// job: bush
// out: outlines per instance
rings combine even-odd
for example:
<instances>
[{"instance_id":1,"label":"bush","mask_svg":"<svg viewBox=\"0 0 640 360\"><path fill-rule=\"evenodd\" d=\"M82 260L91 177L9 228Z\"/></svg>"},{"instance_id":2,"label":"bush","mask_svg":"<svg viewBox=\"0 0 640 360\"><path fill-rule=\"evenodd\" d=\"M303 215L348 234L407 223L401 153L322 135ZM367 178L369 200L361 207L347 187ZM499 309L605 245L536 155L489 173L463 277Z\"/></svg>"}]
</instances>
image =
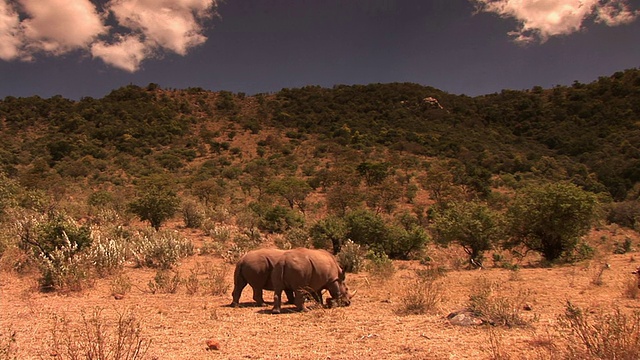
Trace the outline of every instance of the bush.
<instances>
[{"instance_id":1,"label":"bush","mask_svg":"<svg viewBox=\"0 0 640 360\"><path fill-rule=\"evenodd\" d=\"M179 272L176 272L164 269L159 269L156 273L153 280L149 281L148 287L152 294L161 293L170 293L172 294L177 292L179 286L182 281Z\"/></svg>"},{"instance_id":2,"label":"bush","mask_svg":"<svg viewBox=\"0 0 640 360\"><path fill-rule=\"evenodd\" d=\"M53 321L51 347L51 353L56 354L56 358L64 360L97 359L130 360L138 360L144 358L151 342L143 337L141 323L133 312L128 310L118 314L114 326L107 326L110 322L102 313L102 309L97 308L89 315L82 311L82 323L74 324L66 318L56 316Z\"/></svg>"},{"instance_id":3,"label":"bush","mask_svg":"<svg viewBox=\"0 0 640 360\"><path fill-rule=\"evenodd\" d=\"M75 291L82 290L86 285L90 274L91 260L84 250L91 246L92 238L90 229L85 226L80 226L72 219L61 213L53 213L46 217L35 215L26 215L17 222L22 247L31 250L40 272L41 276L39 283L42 290Z\"/></svg>"},{"instance_id":4,"label":"bush","mask_svg":"<svg viewBox=\"0 0 640 360\"><path fill-rule=\"evenodd\" d=\"M378 215L366 210L358 210L349 213L346 217L346 237L351 239L355 243L366 246L371 250L377 253L384 254L389 257L394 258L407 259L412 252L420 250L428 243L429 239L424 229L416 225L410 226L409 229L401 226L387 225L383 219Z\"/></svg>"},{"instance_id":5,"label":"bush","mask_svg":"<svg viewBox=\"0 0 640 360\"><path fill-rule=\"evenodd\" d=\"M340 252L336 256L338 262L342 268L345 272L356 273L360 272L364 267L364 262L366 253L364 249L359 245L348 239L344 244Z\"/></svg>"},{"instance_id":6,"label":"bush","mask_svg":"<svg viewBox=\"0 0 640 360\"><path fill-rule=\"evenodd\" d=\"M640 230L640 201L626 201L618 203L614 203L609 206L607 216L607 220L611 223L615 223L622 226L637 230Z\"/></svg>"},{"instance_id":7,"label":"bush","mask_svg":"<svg viewBox=\"0 0 640 360\"><path fill-rule=\"evenodd\" d=\"M575 359L630 360L640 359L640 312L636 311L630 314L623 313L617 308L611 313L594 313L584 310L567 301L564 314L559 317L559 328L567 340L569 356Z\"/></svg>"},{"instance_id":8,"label":"bush","mask_svg":"<svg viewBox=\"0 0 640 360\"><path fill-rule=\"evenodd\" d=\"M444 298L444 287L442 283L433 279L421 278L410 283L406 286L405 290L400 299L400 303L399 308L395 311L400 315L419 315L434 311Z\"/></svg>"},{"instance_id":9,"label":"bush","mask_svg":"<svg viewBox=\"0 0 640 360\"><path fill-rule=\"evenodd\" d=\"M131 212L137 216L143 221L149 221L152 227L159 231L160 226L169 219L177 212L180 202L175 192L168 190L164 190L153 188L148 190L128 205Z\"/></svg>"},{"instance_id":10,"label":"bush","mask_svg":"<svg viewBox=\"0 0 640 360\"><path fill-rule=\"evenodd\" d=\"M168 269L172 267L182 258L188 256L193 255L195 250L193 244L189 240L180 238L176 232L170 231L146 231L139 234L133 239L132 252L133 257L137 265L164 269Z\"/></svg>"},{"instance_id":11,"label":"bush","mask_svg":"<svg viewBox=\"0 0 640 360\"><path fill-rule=\"evenodd\" d=\"M92 242L91 232L89 226L79 226L74 220L62 213L51 213L48 217L44 218L37 215L27 215L18 221L19 233L21 240L23 246L32 249L36 257L44 256L50 258L53 251L63 248L74 253L79 252L89 247Z\"/></svg>"},{"instance_id":12,"label":"bush","mask_svg":"<svg viewBox=\"0 0 640 360\"><path fill-rule=\"evenodd\" d=\"M506 296L502 293L499 285L486 279L482 279L476 285L471 294L469 300L469 308L476 316L480 317L483 321L492 325L512 327L528 325L528 321L521 316L521 311L529 295L529 292L519 292L518 294Z\"/></svg>"},{"instance_id":13,"label":"bush","mask_svg":"<svg viewBox=\"0 0 640 360\"><path fill-rule=\"evenodd\" d=\"M183 205L182 210L182 214L185 226L185 227L194 229L199 228L203 225L205 218L205 211L199 206L194 202L188 202Z\"/></svg>"},{"instance_id":14,"label":"bush","mask_svg":"<svg viewBox=\"0 0 640 360\"><path fill-rule=\"evenodd\" d=\"M432 232L438 244L446 246L453 242L459 244L469 256L470 263L476 266L482 266L484 252L493 248L495 243L502 237L502 220L498 213L491 210L484 203L475 202L463 202L451 203L446 207L438 211L434 214L432 226Z\"/></svg>"},{"instance_id":15,"label":"bush","mask_svg":"<svg viewBox=\"0 0 640 360\"><path fill-rule=\"evenodd\" d=\"M226 294L230 286L226 279L229 272L229 268L223 264L218 266L211 266L206 269L206 280L205 284L207 293L211 295L218 296Z\"/></svg>"},{"instance_id":16,"label":"bush","mask_svg":"<svg viewBox=\"0 0 640 360\"><path fill-rule=\"evenodd\" d=\"M541 253L546 261L553 262L557 260L562 256L570 254L576 247L581 237L589 231L596 217L598 203L595 195L569 183L551 183L549 184L529 186L520 192L508 210L509 233L512 237L504 246L511 247L522 245L534 251Z\"/></svg>"},{"instance_id":17,"label":"bush","mask_svg":"<svg viewBox=\"0 0 640 360\"><path fill-rule=\"evenodd\" d=\"M318 249L325 249L331 246L334 254L341 253L342 241L346 236L347 231L345 221L341 218L335 216L331 216L320 220L311 227L309 231L314 247Z\"/></svg>"},{"instance_id":18,"label":"bush","mask_svg":"<svg viewBox=\"0 0 640 360\"><path fill-rule=\"evenodd\" d=\"M274 206L269 206L265 208L261 206L253 206L252 209L260 216L259 229L273 233L282 233L292 228L301 227L304 225L304 219L302 215L292 209L278 205Z\"/></svg>"},{"instance_id":19,"label":"bush","mask_svg":"<svg viewBox=\"0 0 640 360\"><path fill-rule=\"evenodd\" d=\"M386 280L392 278L395 273L395 268L390 258L384 253L379 253L371 252L368 256L368 262L366 266L367 271L372 275L378 278Z\"/></svg>"},{"instance_id":20,"label":"bush","mask_svg":"<svg viewBox=\"0 0 640 360\"><path fill-rule=\"evenodd\" d=\"M104 276L112 274L122 270L126 261L126 257L129 250L124 240L120 238L104 238L101 236L97 236L91 248L88 252L88 256L99 276Z\"/></svg>"}]
</instances>

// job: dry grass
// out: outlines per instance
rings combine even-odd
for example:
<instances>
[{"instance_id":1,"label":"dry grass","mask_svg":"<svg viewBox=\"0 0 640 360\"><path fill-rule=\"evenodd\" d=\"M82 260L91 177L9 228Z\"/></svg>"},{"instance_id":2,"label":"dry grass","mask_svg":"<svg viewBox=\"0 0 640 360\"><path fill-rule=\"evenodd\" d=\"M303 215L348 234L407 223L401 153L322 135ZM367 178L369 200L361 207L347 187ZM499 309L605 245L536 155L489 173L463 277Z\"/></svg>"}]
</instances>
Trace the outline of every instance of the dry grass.
<instances>
[{"instance_id":1,"label":"dry grass","mask_svg":"<svg viewBox=\"0 0 640 360\"><path fill-rule=\"evenodd\" d=\"M638 259L639 253L611 255L607 260L611 268L602 273L603 284L595 287L592 282L596 264L583 264L538 268L523 260L515 282L511 270L496 268L470 271L453 269L449 253L433 251L432 268L426 268L417 261L393 261L394 274L382 282L368 271L347 275L348 288L358 291L349 307L326 309L317 307L306 313L296 313L291 305L284 306L282 315L270 315L270 307L253 307L229 308L232 271L221 271L213 278L208 269L230 269L218 254L186 257L173 269L183 274L195 274L199 288L191 291L183 279L176 291L151 294L148 285L156 277L157 269L136 268L133 263L125 266L123 276L128 278L131 286L123 300L115 300L111 293L115 275L96 281L94 287L81 292L63 295L37 292L37 274L18 274L12 271L0 273L0 334L14 333L11 350L16 359L50 359L52 343L51 332L53 317L63 315L70 323L83 326L83 315L90 319L93 309L100 308L104 324L115 324L119 314L133 308L136 319L144 319L140 336L151 343L144 359L205 359L212 358L235 359L373 359L521 359L544 360L571 359L569 344L578 342L562 335L567 333L560 327L559 316L565 313L566 300L584 309L610 314L617 308L627 319L640 308L639 300L624 295L625 286L637 264L629 261L630 255ZM463 327L451 325L446 318L447 314L467 306L471 296L479 292L477 286L484 281L497 284L486 298L488 308L513 309L528 325L523 327ZM422 300L418 297L411 299L405 289L421 295L430 291L405 286L428 281L442 285L432 293L443 296L437 305L421 314L397 316L404 302L420 304ZM532 310L497 306L503 301L521 305L523 296ZM251 288L246 288L239 301L251 304ZM220 343L220 350L207 350L207 341L212 339ZM207 283L211 280L221 287L215 296ZM265 299L270 301L272 293L265 291ZM596 318L588 319L595 324Z\"/></svg>"},{"instance_id":2,"label":"dry grass","mask_svg":"<svg viewBox=\"0 0 640 360\"><path fill-rule=\"evenodd\" d=\"M65 317L54 316L52 322L50 355L56 359L69 360L94 359L99 360L133 360L144 359L151 342L143 336L141 325L134 312L129 310L116 314L115 321L111 321L103 315L103 309L95 308L88 314L82 311L80 321L75 323Z\"/></svg>"}]
</instances>

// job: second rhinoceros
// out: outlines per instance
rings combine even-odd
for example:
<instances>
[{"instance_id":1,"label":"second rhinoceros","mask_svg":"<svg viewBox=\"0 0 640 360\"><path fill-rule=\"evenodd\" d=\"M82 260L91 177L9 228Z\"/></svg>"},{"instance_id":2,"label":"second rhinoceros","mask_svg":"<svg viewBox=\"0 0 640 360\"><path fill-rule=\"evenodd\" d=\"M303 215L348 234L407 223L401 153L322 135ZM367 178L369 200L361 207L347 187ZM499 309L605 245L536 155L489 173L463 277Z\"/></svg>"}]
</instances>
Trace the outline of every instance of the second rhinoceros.
<instances>
[{"instance_id":1,"label":"second rhinoceros","mask_svg":"<svg viewBox=\"0 0 640 360\"><path fill-rule=\"evenodd\" d=\"M236 265L234 273L234 288L232 294L233 299L231 305L233 307L239 306L240 295L248 283L253 288L253 300L260 306L264 305L263 294L263 290L275 290L272 284L271 275L273 268L285 251L283 250L267 248L249 251L241 258ZM285 289L289 302L293 302L293 290Z\"/></svg>"},{"instance_id":2,"label":"second rhinoceros","mask_svg":"<svg viewBox=\"0 0 640 360\"><path fill-rule=\"evenodd\" d=\"M328 304L338 303L345 306L349 306L351 296L345 283L345 274L332 254L324 250L297 248L285 252L275 265L271 275L274 288L274 305L271 313L278 314L281 310L281 296L283 290L290 289L295 291L294 299L296 307L299 311L305 311L304 301L307 294L320 296L322 289L328 290L332 298L328 302Z\"/></svg>"}]
</instances>

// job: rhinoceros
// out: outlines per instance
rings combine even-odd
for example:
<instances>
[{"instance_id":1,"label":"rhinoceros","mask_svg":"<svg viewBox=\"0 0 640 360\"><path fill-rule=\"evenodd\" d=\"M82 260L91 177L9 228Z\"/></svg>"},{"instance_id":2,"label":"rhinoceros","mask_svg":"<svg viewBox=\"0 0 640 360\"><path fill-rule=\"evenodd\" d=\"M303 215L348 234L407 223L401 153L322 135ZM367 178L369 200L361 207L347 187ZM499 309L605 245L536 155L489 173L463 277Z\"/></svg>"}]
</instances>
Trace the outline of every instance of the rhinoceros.
<instances>
[{"instance_id":1,"label":"rhinoceros","mask_svg":"<svg viewBox=\"0 0 640 360\"><path fill-rule=\"evenodd\" d=\"M332 254L324 250L297 248L285 252L276 264L272 272L272 283L274 287L274 302L272 313L276 314L281 312L281 296L283 290L290 289L295 291L294 301L298 311L307 311L304 305L305 295L311 294L322 302L321 293L323 289L328 290L332 298L328 302L329 306L336 302L345 306L349 306L351 296L345 283L345 274Z\"/></svg>"},{"instance_id":2,"label":"rhinoceros","mask_svg":"<svg viewBox=\"0 0 640 360\"><path fill-rule=\"evenodd\" d=\"M230 306L234 307L238 307L241 294L248 283L253 288L253 300L260 306L264 305L263 294L263 290L274 290L271 279L271 273L275 265L285 251L277 249L265 248L249 251L241 258L236 265L234 273L234 288L232 294L233 299ZM292 303L294 299L293 290L285 289L289 303Z\"/></svg>"}]
</instances>

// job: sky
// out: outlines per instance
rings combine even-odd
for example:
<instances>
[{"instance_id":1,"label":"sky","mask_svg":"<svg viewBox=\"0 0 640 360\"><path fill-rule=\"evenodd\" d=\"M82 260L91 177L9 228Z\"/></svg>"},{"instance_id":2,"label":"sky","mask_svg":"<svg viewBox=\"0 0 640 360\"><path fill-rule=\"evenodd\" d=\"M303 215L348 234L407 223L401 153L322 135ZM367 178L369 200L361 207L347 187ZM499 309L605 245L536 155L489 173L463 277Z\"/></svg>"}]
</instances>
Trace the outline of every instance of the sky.
<instances>
[{"instance_id":1,"label":"sky","mask_svg":"<svg viewBox=\"0 0 640 360\"><path fill-rule=\"evenodd\" d=\"M46 98L57 95L76 100L86 96L100 98L117 88L131 84L143 86L153 82L163 88L180 89L199 87L214 91L224 90L252 95L311 85L330 87L339 84L358 84L408 82L431 86L455 94L474 96L499 92L504 89L523 90L538 86L570 85L575 81L587 83L622 70L640 67L640 0L223 0L0 0L0 99L9 96L23 97L36 95Z\"/></svg>"}]
</instances>

